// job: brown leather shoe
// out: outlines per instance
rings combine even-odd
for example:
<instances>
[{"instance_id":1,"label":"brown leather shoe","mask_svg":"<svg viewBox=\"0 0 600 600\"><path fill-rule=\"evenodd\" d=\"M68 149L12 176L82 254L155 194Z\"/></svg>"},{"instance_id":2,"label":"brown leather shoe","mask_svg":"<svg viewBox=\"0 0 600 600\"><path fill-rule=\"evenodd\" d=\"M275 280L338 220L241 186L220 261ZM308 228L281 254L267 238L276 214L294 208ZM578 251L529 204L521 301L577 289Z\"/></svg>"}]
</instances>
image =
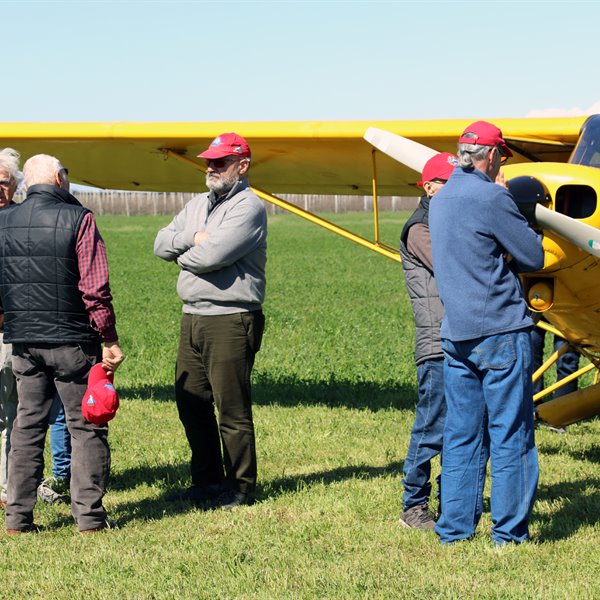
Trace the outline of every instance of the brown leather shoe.
<instances>
[{"instance_id":1,"label":"brown leather shoe","mask_svg":"<svg viewBox=\"0 0 600 600\"><path fill-rule=\"evenodd\" d=\"M79 530L79 533L85 534L89 534L98 533L103 531L107 528L103 527L101 527L97 528L84 530Z\"/></svg>"},{"instance_id":2,"label":"brown leather shoe","mask_svg":"<svg viewBox=\"0 0 600 600\"><path fill-rule=\"evenodd\" d=\"M19 529L6 529L6 533L10 535L18 535L28 533L40 533L40 527L36 524L32 524Z\"/></svg>"}]
</instances>

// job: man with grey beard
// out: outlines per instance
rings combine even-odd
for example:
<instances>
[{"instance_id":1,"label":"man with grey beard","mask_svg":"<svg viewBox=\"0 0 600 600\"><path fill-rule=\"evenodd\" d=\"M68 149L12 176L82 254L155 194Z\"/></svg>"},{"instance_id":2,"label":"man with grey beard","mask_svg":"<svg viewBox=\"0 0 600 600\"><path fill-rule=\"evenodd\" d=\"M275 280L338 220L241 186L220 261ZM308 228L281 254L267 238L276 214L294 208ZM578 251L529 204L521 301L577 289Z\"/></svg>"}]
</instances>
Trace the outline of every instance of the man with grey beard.
<instances>
[{"instance_id":1,"label":"man with grey beard","mask_svg":"<svg viewBox=\"0 0 600 600\"><path fill-rule=\"evenodd\" d=\"M245 139L234 133L226 133L216 137L207 150L198 156L206 160L206 185L210 191L194 197L167 227L158 232L153 253L164 260L176 262L180 269L177 291L184 302L176 367L175 395L179 413L191 450L191 487L171 493L167 500L192 502L205 509L230 509L253 502L257 473L254 428L252 416L250 376L256 353L260 348L264 326L262 307L265 291L267 219L264 205L250 188L246 175L250 166L251 152Z\"/></svg>"}]
</instances>

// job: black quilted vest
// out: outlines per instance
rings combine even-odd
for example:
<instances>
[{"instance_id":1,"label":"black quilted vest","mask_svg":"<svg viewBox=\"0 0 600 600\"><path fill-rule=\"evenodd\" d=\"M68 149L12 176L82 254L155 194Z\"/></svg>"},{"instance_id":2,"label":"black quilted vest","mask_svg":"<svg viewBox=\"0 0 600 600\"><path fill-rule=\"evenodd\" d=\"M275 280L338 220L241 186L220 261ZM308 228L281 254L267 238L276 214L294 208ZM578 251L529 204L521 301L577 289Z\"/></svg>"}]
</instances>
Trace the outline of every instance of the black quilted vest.
<instances>
[{"instance_id":1,"label":"black quilted vest","mask_svg":"<svg viewBox=\"0 0 600 600\"><path fill-rule=\"evenodd\" d=\"M416 257L409 253L406 246L409 229L414 225L418 223L428 224L430 198L423 194L418 207L406 223L402 231L400 242L400 250L407 289L411 300L416 327L415 360L417 365L429 360L443 358L440 335L440 327L444 312L433 274Z\"/></svg>"},{"instance_id":2,"label":"black quilted vest","mask_svg":"<svg viewBox=\"0 0 600 600\"><path fill-rule=\"evenodd\" d=\"M85 215L89 212L69 193L55 186L39 184L30 187L25 202L0 210L0 295L5 315L5 330L4 341L12 343L48 343L57 344L79 342L100 342L99 335L91 328L88 315L78 285L80 277L76 252L77 233Z\"/></svg>"}]
</instances>

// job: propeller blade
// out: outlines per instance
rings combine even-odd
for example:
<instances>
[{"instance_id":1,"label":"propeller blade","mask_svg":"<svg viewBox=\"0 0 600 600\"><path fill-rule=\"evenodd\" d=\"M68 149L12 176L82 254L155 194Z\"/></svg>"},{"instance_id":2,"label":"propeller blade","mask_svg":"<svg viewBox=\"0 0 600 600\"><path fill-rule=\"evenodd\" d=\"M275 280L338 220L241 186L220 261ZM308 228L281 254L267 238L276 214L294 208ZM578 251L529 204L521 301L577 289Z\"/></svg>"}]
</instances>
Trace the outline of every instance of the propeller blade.
<instances>
[{"instance_id":1,"label":"propeller blade","mask_svg":"<svg viewBox=\"0 0 600 600\"><path fill-rule=\"evenodd\" d=\"M387 155L417 172L421 173L425 163L439 152L414 141L381 129L369 127L363 137L367 141L376 148Z\"/></svg>"},{"instance_id":2,"label":"propeller blade","mask_svg":"<svg viewBox=\"0 0 600 600\"><path fill-rule=\"evenodd\" d=\"M558 234L576 246L596 257L600 257L600 230L582 222L562 214L549 209L538 203L535 208L535 218L537 223L542 227L550 230Z\"/></svg>"},{"instance_id":3,"label":"propeller blade","mask_svg":"<svg viewBox=\"0 0 600 600\"><path fill-rule=\"evenodd\" d=\"M590 254L600 258L600 230L568 216L549 209L538 203L535 208L535 219L540 226L553 231L560 235L568 241ZM365 140L382 152L412 169L420 173L428 160L439 152L414 141L381 129L369 127L363 136Z\"/></svg>"}]
</instances>

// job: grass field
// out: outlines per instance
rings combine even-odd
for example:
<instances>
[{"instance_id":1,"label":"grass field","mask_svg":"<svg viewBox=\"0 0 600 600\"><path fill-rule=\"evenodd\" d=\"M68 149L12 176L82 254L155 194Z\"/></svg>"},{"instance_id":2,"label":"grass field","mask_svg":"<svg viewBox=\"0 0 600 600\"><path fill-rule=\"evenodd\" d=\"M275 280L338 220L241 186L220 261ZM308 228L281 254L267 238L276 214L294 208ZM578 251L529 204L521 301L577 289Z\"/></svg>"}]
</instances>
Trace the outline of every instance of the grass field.
<instances>
[{"instance_id":1,"label":"grass field","mask_svg":"<svg viewBox=\"0 0 600 600\"><path fill-rule=\"evenodd\" d=\"M95 536L77 534L67 506L36 506L36 521L45 527L41 535L0 536L0 594L5 598L199 598L203 599L540 598L600 598L600 445L600 422L596 420L570 427L563 436L541 428L537 433L542 478L532 521L533 543L498 550L491 545L489 511L485 513L474 541L443 548L433 533L402 529L396 524L401 507L401 469L408 442L416 396L412 317L399 265L288 215L270 219L268 277L267 328L254 373L255 418L260 479L257 504L230 512L205 513L187 506L173 506L163 500L172 489L188 484L188 452L173 400L172 382L181 304L175 293L176 267L152 257L155 232L170 220L163 217L105 217L98 220L107 243L122 346L128 356L116 378L123 405L111 426L112 476L105 504L120 528ZM382 216L383 239L395 245L406 214L388 213ZM368 233L372 227L368 214L348 214L337 218L342 225Z\"/></svg>"}]
</instances>

